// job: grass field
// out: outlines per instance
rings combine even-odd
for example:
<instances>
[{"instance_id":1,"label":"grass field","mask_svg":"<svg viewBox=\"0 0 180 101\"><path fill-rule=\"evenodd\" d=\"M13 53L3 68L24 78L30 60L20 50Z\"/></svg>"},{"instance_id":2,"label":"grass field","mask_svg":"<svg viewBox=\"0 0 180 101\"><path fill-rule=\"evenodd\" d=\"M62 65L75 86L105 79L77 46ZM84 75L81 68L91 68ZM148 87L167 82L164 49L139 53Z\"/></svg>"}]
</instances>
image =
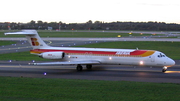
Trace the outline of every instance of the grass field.
<instances>
[{"instance_id":1,"label":"grass field","mask_svg":"<svg viewBox=\"0 0 180 101\"><path fill-rule=\"evenodd\" d=\"M0 100L3 101L50 101L48 100L55 101L179 101L180 93L179 88L180 90L180 84L160 83L146 83L138 82L116 81L111 81L89 80L82 80L60 79L55 79L35 78L31 78L11 77L0 77Z\"/></svg>"},{"instance_id":2,"label":"grass field","mask_svg":"<svg viewBox=\"0 0 180 101\"><path fill-rule=\"evenodd\" d=\"M51 31L40 31L38 32L41 37L75 37L73 38L80 37L89 37L87 38L94 37L98 37L96 38L103 37L118 37L116 36L121 35L121 37L125 37L130 36L130 34L128 33L124 33L108 32L102 32L104 31L100 32L81 32L71 31L67 32ZM8 35L6 36L3 34L8 31L6 31L4 32L0 32L0 37L24 37L24 35ZM142 35L139 33L135 33L131 34L131 36L150 36L153 34L142 34ZM158 34L157 36L159 36Z\"/></svg>"},{"instance_id":3,"label":"grass field","mask_svg":"<svg viewBox=\"0 0 180 101\"><path fill-rule=\"evenodd\" d=\"M0 46L11 45L12 44L16 44L16 42L10 41L0 41Z\"/></svg>"}]
</instances>

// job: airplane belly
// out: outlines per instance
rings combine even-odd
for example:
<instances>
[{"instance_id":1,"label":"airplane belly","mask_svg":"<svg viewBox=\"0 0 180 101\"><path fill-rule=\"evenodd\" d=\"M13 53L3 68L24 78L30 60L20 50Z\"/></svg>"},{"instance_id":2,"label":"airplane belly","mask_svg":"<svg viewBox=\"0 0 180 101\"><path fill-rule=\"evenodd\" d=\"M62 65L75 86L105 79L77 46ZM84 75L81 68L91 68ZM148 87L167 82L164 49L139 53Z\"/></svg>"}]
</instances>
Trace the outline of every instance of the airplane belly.
<instances>
[{"instance_id":1,"label":"airplane belly","mask_svg":"<svg viewBox=\"0 0 180 101\"><path fill-rule=\"evenodd\" d=\"M140 57L125 57L109 56L96 56L90 55L92 56L82 55L70 55L72 56L68 55L70 56L66 56L65 60L68 61L82 61L91 60L95 60L100 62L100 64L107 64L122 65L153 65L153 64L149 59ZM143 61L143 64L139 63L142 61Z\"/></svg>"}]
</instances>

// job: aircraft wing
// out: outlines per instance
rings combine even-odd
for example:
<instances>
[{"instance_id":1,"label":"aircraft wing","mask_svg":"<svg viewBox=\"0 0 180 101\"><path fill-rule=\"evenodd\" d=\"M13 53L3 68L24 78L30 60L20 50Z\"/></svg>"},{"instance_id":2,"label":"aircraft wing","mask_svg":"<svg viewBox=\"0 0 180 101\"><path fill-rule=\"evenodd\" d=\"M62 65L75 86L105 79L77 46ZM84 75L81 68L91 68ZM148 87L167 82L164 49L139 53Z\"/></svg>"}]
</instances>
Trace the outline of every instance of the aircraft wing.
<instances>
[{"instance_id":1,"label":"aircraft wing","mask_svg":"<svg viewBox=\"0 0 180 101\"><path fill-rule=\"evenodd\" d=\"M73 65L82 64L80 65L87 64L100 64L100 61L93 60L90 60L86 61L72 61L68 62L70 61L60 62L51 62L37 63L29 63L29 65Z\"/></svg>"}]
</instances>

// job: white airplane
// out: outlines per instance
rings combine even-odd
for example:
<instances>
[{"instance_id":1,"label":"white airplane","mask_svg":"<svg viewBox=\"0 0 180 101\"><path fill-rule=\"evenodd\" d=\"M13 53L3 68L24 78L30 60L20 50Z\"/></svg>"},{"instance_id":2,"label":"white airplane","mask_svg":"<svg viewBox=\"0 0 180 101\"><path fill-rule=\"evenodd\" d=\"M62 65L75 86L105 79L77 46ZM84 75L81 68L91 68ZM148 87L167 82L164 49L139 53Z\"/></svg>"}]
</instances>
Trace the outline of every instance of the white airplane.
<instances>
[{"instance_id":1,"label":"white airplane","mask_svg":"<svg viewBox=\"0 0 180 101\"><path fill-rule=\"evenodd\" d=\"M37 65L77 65L76 69L78 70L76 71L81 71L83 67L81 66L85 64L87 69L91 69L93 64L103 64L120 65L124 65L143 66L161 66L163 67L162 72L166 71L168 66L169 67L175 65L175 61L168 57L163 53L159 51L152 50L148 50L128 49L116 49L96 48L82 48L62 47L56 47L48 46L39 36L36 30L23 30L19 32L15 32L3 33L6 35L12 34L25 35L27 39L33 48L33 50L30 50L30 53L46 59L57 60L57 62L52 62L36 63L32 63L30 64Z\"/></svg>"}]
</instances>

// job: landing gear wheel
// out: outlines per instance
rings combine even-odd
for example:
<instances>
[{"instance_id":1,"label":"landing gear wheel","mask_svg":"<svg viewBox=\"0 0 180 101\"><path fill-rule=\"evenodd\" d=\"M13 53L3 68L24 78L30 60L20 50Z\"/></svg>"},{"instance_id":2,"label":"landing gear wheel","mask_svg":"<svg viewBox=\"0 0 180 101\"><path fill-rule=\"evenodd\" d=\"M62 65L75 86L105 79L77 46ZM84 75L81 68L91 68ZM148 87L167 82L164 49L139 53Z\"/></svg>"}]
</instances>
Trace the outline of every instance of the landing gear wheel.
<instances>
[{"instance_id":1,"label":"landing gear wheel","mask_svg":"<svg viewBox=\"0 0 180 101\"><path fill-rule=\"evenodd\" d=\"M87 66L86 64L86 68L89 70L93 69L92 68L92 65L88 64Z\"/></svg>"},{"instance_id":2,"label":"landing gear wheel","mask_svg":"<svg viewBox=\"0 0 180 101\"><path fill-rule=\"evenodd\" d=\"M79 63L76 68L77 71L82 71L83 68Z\"/></svg>"},{"instance_id":3,"label":"landing gear wheel","mask_svg":"<svg viewBox=\"0 0 180 101\"><path fill-rule=\"evenodd\" d=\"M166 72L166 69L163 69L162 71L163 73Z\"/></svg>"},{"instance_id":4,"label":"landing gear wheel","mask_svg":"<svg viewBox=\"0 0 180 101\"><path fill-rule=\"evenodd\" d=\"M167 68L165 65L162 70L163 73L166 72Z\"/></svg>"}]
</instances>

